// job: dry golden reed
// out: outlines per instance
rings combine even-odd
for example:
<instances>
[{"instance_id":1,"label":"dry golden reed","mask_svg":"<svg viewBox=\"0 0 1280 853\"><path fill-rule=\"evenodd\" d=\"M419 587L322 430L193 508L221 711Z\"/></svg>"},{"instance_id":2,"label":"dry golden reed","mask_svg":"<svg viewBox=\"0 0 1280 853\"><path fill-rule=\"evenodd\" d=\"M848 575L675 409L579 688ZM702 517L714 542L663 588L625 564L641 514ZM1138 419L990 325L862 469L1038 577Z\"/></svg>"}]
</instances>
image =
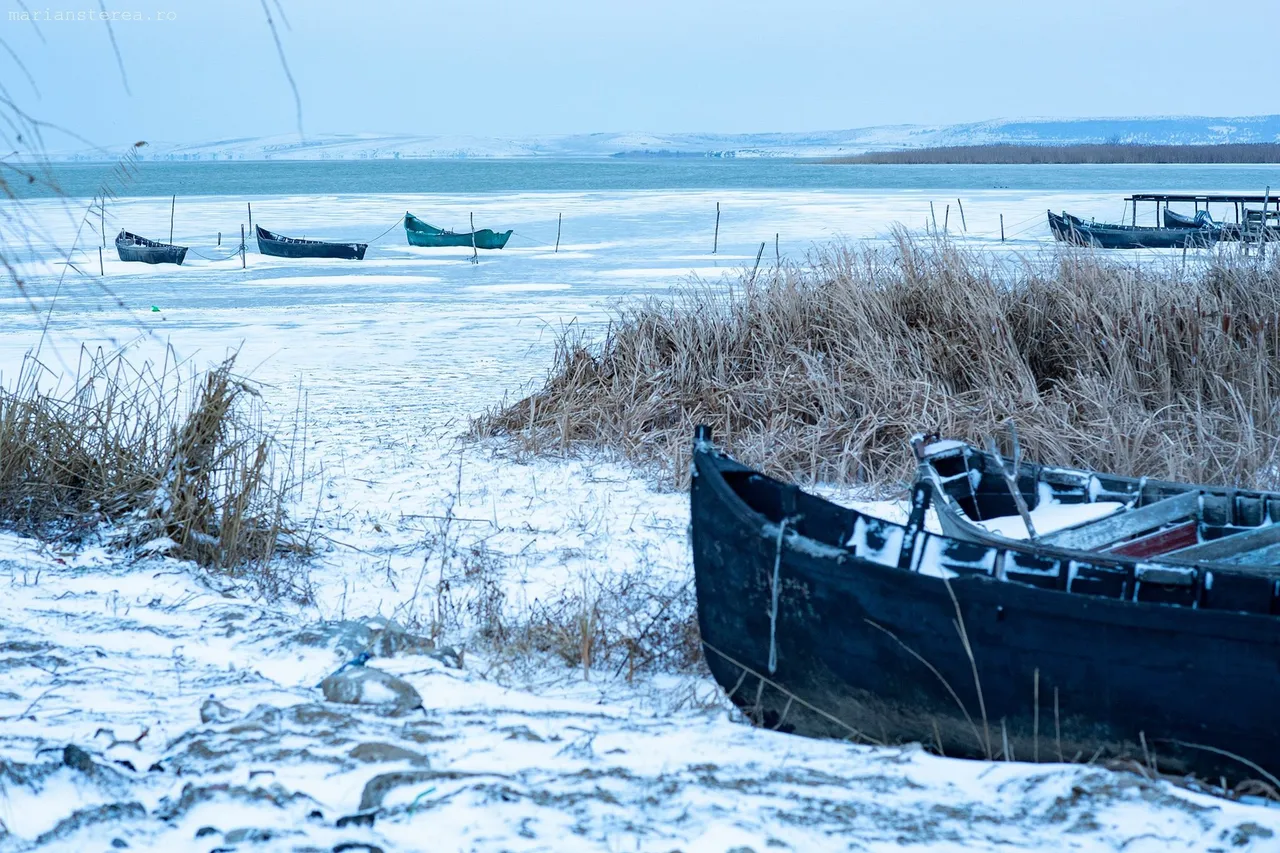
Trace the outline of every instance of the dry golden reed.
<instances>
[{"instance_id":1,"label":"dry golden reed","mask_svg":"<svg viewBox=\"0 0 1280 853\"><path fill-rule=\"evenodd\" d=\"M888 246L837 245L814 253L805 263L746 273L732 286L691 282L671 294L625 305L596 342L573 330L560 336L552 371L541 390L473 421L473 434L507 436L535 453L587 445L616 449L677 487L686 483L692 430L696 423L711 423L719 441L744 461L775 474L807 481L895 486L911 475L908 437L923 430L977 442L1003 435L1014 421L1029 459L1129 474L1238 485L1275 485L1279 417L1273 390L1280 384L1280 264L1228 251L1188 262L1063 249L1028 258L993 255L899 233Z\"/></svg>"},{"instance_id":2,"label":"dry golden reed","mask_svg":"<svg viewBox=\"0 0 1280 853\"><path fill-rule=\"evenodd\" d=\"M230 574L249 576L271 594L289 594L287 575L272 563L282 555L304 553L308 547L290 524L285 503L296 485L292 455L263 427L255 389L233 373L234 358L183 382L171 364L160 370L133 367L122 356L83 355L75 385L65 391L44 389L49 374L39 362L28 359L13 388L0 390L0 525L47 539L78 539L99 531L115 544L130 547L146 545Z\"/></svg>"}]
</instances>

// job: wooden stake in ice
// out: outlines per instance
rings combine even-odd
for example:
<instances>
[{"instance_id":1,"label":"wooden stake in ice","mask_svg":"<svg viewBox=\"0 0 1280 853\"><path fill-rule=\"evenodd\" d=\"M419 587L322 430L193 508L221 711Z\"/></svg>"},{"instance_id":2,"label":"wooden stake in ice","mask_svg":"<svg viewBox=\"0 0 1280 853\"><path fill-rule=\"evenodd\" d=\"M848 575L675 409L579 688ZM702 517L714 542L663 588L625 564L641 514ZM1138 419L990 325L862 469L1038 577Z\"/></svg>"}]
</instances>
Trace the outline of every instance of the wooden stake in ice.
<instances>
[{"instance_id":1,"label":"wooden stake in ice","mask_svg":"<svg viewBox=\"0 0 1280 853\"><path fill-rule=\"evenodd\" d=\"M715 231L713 241L713 254L716 254L718 249L718 233L720 218L720 203L716 202L716 210Z\"/></svg>"},{"instance_id":2,"label":"wooden stake in ice","mask_svg":"<svg viewBox=\"0 0 1280 853\"><path fill-rule=\"evenodd\" d=\"M249 232L252 233L253 229L253 225L251 203L247 202L248 215L249 227Z\"/></svg>"},{"instance_id":3,"label":"wooden stake in ice","mask_svg":"<svg viewBox=\"0 0 1280 853\"><path fill-rule=\"evenodd\" d=\"M245 255L246 251L245 240L245 229L243 223L241 226L241 236L240 253L242 257L242 269L246 268L246 264Z\"/></svg>"},{"instance_id":4,"label":"wooden stake in ice","mask_svg":"<svg viewBox=\"0 0 1280 853\"><path fill-rule=\"evenodd\" d=\"M937 229L936 216L933 200L930 200L930 215L932 222L933 231L936 233Z\"/></svg>"},{"instance_id":5,"label":"wooden stake in ice","mask_svg":"<svg viewBox=\"0 0 1280 853\"><path fill-rule=\"evenodd\" d=\"M557 235L554 253L558 253L558 248L560 241L561 235L562 217L562 213L558 213Z\"/></svg>"},{"instance_id":6,"label":"wooden stake in ice","mask_svg":"<svg viewBox=\"0 0 1280 853\"><path fill-rule=\"evenodd\" d=\"M1001 242L1005 242L1005 236L1004 225L1003 214L1000 214L1000 220Z\"/></svg>"},{"instance_id":7,"label":"wooden stake in ice","mask_svg":"<svg viewBox=\"0 0 1280 853\"><path fill-rule=\"evenodd\" d=\"M962 222L962 230L967 233L967 225L965 217L961 200L958 197L957 202Z\"/></svg>"},{"instance_id":8,"label":"wooden stake in ice","mask_svg":"<svg viewBox=\"0 0 1280 853\"><path fill-rule=\"evenodd\" d=\"M478 253L475 240L474 215L473 211L470 215L471 235L471 239L473 251L472 263L478 263Z\"/></svg>"},{"instance_id":9,"label":"wooden stake in ice","mask_svg":"<svg viewBox=\"0 0 1280 853\"><path fill-rule=\"evenodd\" d=\"M105 275L103 265L103 250L101 246L99 249L100 273L100 277Z\"/></svg>"}]
</instances>

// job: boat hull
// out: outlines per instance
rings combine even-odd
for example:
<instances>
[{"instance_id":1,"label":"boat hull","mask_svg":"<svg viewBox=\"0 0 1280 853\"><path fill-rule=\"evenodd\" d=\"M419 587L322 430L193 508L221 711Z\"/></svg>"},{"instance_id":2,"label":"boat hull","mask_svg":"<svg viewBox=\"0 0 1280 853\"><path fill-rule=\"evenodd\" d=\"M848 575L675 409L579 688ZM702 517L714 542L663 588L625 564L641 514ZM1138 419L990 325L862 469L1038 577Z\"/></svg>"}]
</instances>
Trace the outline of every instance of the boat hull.
<instances>
[{"instance_id":1,"label":"boat hull","mask_svg":"<svg viewBox=\"0 0 1280 853\"><path fill-rule=\"evenodd\" d=\"M284 237L255 225L257 243L261 254L270 256L290 258L324 258L354 260L363 260L368 244L358 243L339 243Z\"/></svg>"},{"instance_id":2,"label":"boat hull","mask_svg":"<svg viewBox=\"0 0 1280 853\"><path fill-rule=\"evenodd\" d=\"M884 743L919 742L948 756L1036 761L1137 761L1165 772L1237 779L1260 777L1255 768L1213 750L1240 755L1273 773L1280 768L1280 732L1271 710L1280 699L1280 624L1274 616L1171 606L1096 596L941 569L950 579L884 564L898 526L856 514L756 474L709 451L698 450L691 496L693 550L700 628L710 670L735 703L759 725L805 735ZM946 538L921 534L922 548L952 555L933 568L962 566L966 555L980 561L995 550L958 542L936 549ZM789 491L799 510L798 533L777 534ZM848 523L852 531L815 538L804 531ZM1024 554L1005 564L1030 572L1036 557ZM775 620L770 619L775 576L779 592ZM854 548L832 544L849 537L863 540ZM739 497L744 488L758 493L750 505Z\"/></svg>"},{"instance_id":3,"label":"boat hull","mask_svg":"<svg viewBox=\"0 0 1280 853\"><path fill-rule=\"evenodd\" d=\"M458 233L436 228L424 222L411 214L405 213L405 229L409 245L420 247L473 247L477 249L496 250L504 248L512 234L512 230L497 232L490 229L481 229L474 232Z\"/></svg>"},{"instance_id":4,"label":"boat hull","mask_svg":"<svg viewBox=\"0 0 1280 853\"><path fill-rule=\"evenodd\" d=\"M185 259L187 247L160 243L142 238L122 230L117 237L115 243L119 259L125 262L136 262L150 264L172 264L181 265Z\"/></svg>"},{"instance_id":5,"label":"boat hull","mask_svg":"<svg viewBox=\"0 0 1280 853\"><path fill-rule=\"evenodd\" d=\"M1168 228L1103 224L1086 222L1074 216L1054 214L1051 210L1048 215L1050 229L1056 240L1076 245L1110 249L1122 249L1203 248L1212 245L1217 239L1214 232L1208 229Z\"/></svg>"}]
</instances>

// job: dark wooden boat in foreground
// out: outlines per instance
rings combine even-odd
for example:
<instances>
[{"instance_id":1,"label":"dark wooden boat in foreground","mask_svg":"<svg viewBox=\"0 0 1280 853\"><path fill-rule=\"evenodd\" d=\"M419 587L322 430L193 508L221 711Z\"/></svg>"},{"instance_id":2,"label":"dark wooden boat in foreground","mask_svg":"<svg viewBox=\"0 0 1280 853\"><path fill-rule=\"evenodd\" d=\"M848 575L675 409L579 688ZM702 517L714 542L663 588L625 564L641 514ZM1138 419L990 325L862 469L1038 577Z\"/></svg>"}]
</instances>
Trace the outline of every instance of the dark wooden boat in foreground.
<instances>
[{"instance_id":1,"label":"dark wooden boat in foreground","mask_svg":"<svg viewBox=\"0 0 1280 853\"><path fill-rule=\"evenodd\" d=\"M128 262L138 262L150 264L170 263L182 265L188 248L149 240L121 229L115 240L115 244L120 261Z\"/></svg>"},{"instance_id":2,"label":"dark wooden boat in foreground","mask_svg":"<svg viewBox=\"0 0 1280 853\"><path fill-rule=\"evenodd\" d=\"M332 258L354 260L362 260L368 247L366 243L338 243L287 237L273 233L259 226L255 226L259 251L265 255L290 258Z\"/></svg>"},{"instance_id":3,"label":"dark wooden boat in foreground","mask_svg":"<svg viewBox=\"0 0 1280 853\"><path fill-rule=\"evenodd\" d=\"M514 231L496 232L490 229L482 229L471 232L459 233L433 227L410 213L406 212L404 222L408 243L413 246L424 247L473 247L480 249L503 249Z\"/></svg>"},{"instance_id":4,"label":"dark wooden boat in foreground","mask_svg":"<svg viewBox=\"0 0 1280 853\"><path fill-rule=\"evenodd\" d=\"M931 486L939 525L948 536L988 544L1007 543L1008 537L997 532L1007 520L1020 536L1026 532L1018 501L1031 517L1042 507L1055 511L1094 505L1091 519L1037 534L1032 543L1036 548L1102 552L1178 565L1208 565L1218 569L1251 566L1280 568L1280 493L1133 478L1021 461L1011 463L963 442L919 436L912 442L918 459L917 484Z\"/></svg>"},{"instance_id":5,"label":"dark wooden boat in foreground","mask_svg":"<svg viewBox=\"0 0 1280 853\"><path fill-rule=\"evenodd\" d=\"M1076 245L1110 249L1163 248L1203 248L1213 244L1217 238L1207 229L1168 228L1110 224L1088 222L1067 214L1058 215L1049 210L1048 220L1051 231L1056 240Z\"/></svg>"},{"instance_id":6,"label":"dark wooden boat in foreground","mask_svg":"<svg viewBox=\"0 0 1280 853\"><path fill-rule=\"evenodd\" d=\"M910 520L905 526L846 509L740 465L712 448L709 429L701 426L695 443L691 495L692 541L701 635L710 669L734 702L759 725L800 734L879 743L919 742L948 756L1042 761L1132 760L1165 772L1238 780L1280 771L1280 678L1280 600L1272 577L1189 568L1176 572L1178 594L1169 596L1168 569L1109 554L1045 554L1024 543L981 544L925 532L923 521L931 490L915 489Z\"/></svg>"}]
</instances>

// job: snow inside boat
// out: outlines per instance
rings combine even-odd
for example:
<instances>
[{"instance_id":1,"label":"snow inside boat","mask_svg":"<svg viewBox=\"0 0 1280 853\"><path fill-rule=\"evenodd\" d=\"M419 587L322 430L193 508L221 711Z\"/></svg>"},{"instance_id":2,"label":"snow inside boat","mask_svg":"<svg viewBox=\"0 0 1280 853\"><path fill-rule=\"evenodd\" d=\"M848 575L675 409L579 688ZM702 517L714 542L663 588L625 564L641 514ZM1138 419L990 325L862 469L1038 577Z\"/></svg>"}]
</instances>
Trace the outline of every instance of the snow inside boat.
<instances>
[{"instance_id":1,"label":"snow inside boat","mask_svg":"<svg viewBox=\"0 0 1280 853\"><path fill-rule=\"evenodd\" d=\"M997 458L991 453L958 441L919 436L913 442L918 463L917 482L932 486L940 528L951 537L995 545L1032 534L1036 547L1107 553L1182 565L1280 566L1280 494L1113 475ZM1072 518L1073 524L1047 531L1033 519L1046 513ZM1021 511L1026 509L1034 530L1027 532Z\"/></svg>"}]
</instances>

